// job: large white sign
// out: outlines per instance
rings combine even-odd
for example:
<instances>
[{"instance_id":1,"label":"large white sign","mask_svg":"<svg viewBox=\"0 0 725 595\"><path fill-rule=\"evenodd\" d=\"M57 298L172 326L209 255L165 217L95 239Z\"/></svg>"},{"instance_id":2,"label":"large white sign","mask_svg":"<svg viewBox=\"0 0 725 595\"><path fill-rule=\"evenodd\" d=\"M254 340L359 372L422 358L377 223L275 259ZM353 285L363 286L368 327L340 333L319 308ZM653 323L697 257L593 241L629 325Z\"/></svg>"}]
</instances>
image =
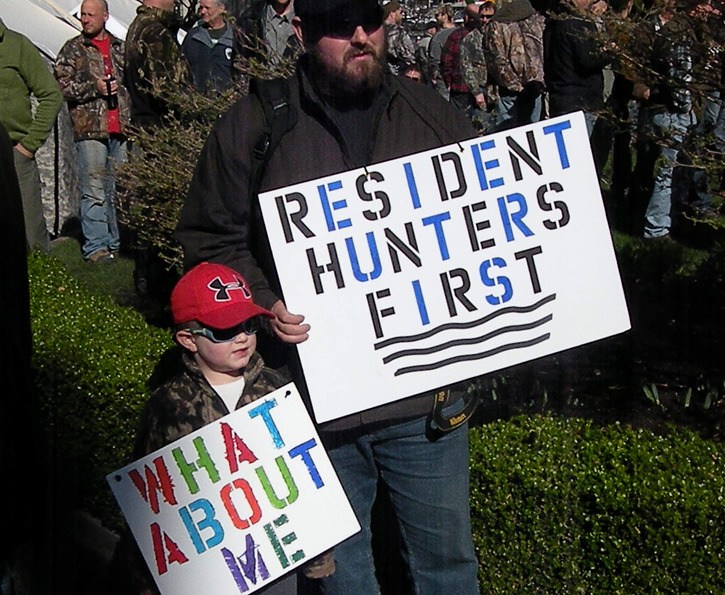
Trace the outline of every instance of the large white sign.
<instances>
[{"instance_id":1,"label":"large white sign","mask_svg":"<svg viewBox=\"0 0 725 595\"><path fill-rule=\"evenodd\" d=\"M294 385L290 384L110 475L107 479L157 584L163 595L229 595L253 592L357 532L359 525Z\"/></svg>"},{"instance_id":2,"label":"large white sign","mask_svg":"<svg viewBox=\"0 0 725 595\"><path fill-rule=\"evenodd\" d=\"M305 315L311 326L310 339L298 347L317 420L323 422L628 330L629 320L582 112L578 113L269 192L259 198L288 310Z\"/></svg>"}]
</instances>

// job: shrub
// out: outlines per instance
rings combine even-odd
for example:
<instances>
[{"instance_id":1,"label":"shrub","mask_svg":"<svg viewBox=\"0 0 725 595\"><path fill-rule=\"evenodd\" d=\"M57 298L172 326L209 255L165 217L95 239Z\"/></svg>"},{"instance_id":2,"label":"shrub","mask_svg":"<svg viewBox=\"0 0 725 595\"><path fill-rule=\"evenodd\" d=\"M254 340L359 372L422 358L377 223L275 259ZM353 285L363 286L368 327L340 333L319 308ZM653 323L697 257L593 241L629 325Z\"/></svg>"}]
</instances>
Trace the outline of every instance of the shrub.
<instances>
[{"instance_id":1,"label":"shrub","mask_svg":"<svg viewBox=\"0 0 725 595\"><path fill-rule=\"evenodd\" d=\"M91 512L111 527L117 523L118 510L105 483L105 475L129 462L137 418L148 394L146 384L161 356L173 343L168 332L148 326L137 311L115 305L110 298L93 295L83 289L56 258L34 253L29 260L29 268L33 338L33 375L40 412L40 427L45 430L45 450L53 460L46 461L52 468L56 487L64 492L62 496L78 500L72 503Z\"/></svg>"},{"instance_id":2,"label":"shrub","mask_svg":"<svg viewBox=\"0 0 725 595\"><path fill-rule=\"evenodd\" d=\"M665 436L615 425L600 428L587 421L532 417L519 417L472 430L471 503L482 593L721 593L725 585L725 555L720 544L725 531L725 479L722 473L725 447L702 440L690 431L672 428Z\"/></svg>"},{"instance_id":3,"label":"shrub","mask_svg":"<svg viewBox=\"0 0 725 595\"><path fill-rule=\"evenodd\" d=\"M617 426L598 427L587 421L534 416L496 422L471 429L471 508L483 593L721 593L725 584L725 557L720 542L725 530L725 479L722 472L725 446L701 440L692 432L673 428L664 436ZM147 325L138 313L84 290L54 257L34 253L29 260L34 346L34 371L49 468L56 488L73 487L54 496L96 515L110 528L119 528L119 511L103 478L129 461L137 419L148 393L147 382L172 342L167 332Z\"/></svg>"}]
</instances>

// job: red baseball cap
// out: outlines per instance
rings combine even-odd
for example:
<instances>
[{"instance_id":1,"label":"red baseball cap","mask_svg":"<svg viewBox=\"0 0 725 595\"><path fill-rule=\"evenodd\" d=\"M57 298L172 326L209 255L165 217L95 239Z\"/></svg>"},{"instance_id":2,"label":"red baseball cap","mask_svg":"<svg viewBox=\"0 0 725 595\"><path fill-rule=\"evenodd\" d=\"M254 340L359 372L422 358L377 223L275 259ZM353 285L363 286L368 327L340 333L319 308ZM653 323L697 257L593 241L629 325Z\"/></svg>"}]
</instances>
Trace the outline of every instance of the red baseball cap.
<instances>
[{"instance_id":1,"label":"red baseball cap","mask_svg":"<svg viewBox=\"0 0 725 595\"><path fill-rule=\"evenodd\" d=\"M174 323L178 325L195 320L205 326L217 329L231 328L255 316L274 318L274 314L254 303L248 284L239 273L228 267L219 264L204 262L189 270L179 281L174 288L171 295L171 311Z\"/></svg>"}]
</instances>

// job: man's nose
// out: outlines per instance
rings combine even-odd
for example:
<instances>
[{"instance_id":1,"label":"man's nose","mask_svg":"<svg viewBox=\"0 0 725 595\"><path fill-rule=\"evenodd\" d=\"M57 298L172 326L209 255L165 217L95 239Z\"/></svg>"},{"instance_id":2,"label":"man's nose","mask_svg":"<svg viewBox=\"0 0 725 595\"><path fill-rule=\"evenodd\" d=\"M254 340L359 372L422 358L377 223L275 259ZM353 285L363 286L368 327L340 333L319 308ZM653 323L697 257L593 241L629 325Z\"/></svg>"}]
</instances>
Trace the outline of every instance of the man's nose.
<instances>
[{"instance_id":1,"label":"man's nose","mask_svg":"<svg viewBox=\"0 0 725 595\"><path fill-rule=\"evenodd\" d=\"M363 44L367 43L368 35L363 27L359 25L356 28L351 39L351 43L356 44Z\"/></svg>"}]
</instances>

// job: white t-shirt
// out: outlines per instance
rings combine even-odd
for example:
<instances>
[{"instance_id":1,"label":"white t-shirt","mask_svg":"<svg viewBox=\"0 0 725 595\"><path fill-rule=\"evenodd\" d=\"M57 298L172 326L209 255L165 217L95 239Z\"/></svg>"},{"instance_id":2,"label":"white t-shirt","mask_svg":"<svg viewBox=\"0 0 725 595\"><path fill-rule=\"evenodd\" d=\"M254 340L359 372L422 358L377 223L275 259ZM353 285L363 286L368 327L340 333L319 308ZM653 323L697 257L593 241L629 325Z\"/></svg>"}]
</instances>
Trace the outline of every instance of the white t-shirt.
<instances>
[{"instance_id":1,"label":"white t-shirt","mask_svg":"<svg viewBox=\"0 0 725 595\"><path fill-rule=\"evenodd\" d=\"M212 385L212 388L217 392L224 402L230 412L235 410L245 385L245 380L243 376L240 377L232 382L219 385Z\"/></svg>"}]
</instances>

